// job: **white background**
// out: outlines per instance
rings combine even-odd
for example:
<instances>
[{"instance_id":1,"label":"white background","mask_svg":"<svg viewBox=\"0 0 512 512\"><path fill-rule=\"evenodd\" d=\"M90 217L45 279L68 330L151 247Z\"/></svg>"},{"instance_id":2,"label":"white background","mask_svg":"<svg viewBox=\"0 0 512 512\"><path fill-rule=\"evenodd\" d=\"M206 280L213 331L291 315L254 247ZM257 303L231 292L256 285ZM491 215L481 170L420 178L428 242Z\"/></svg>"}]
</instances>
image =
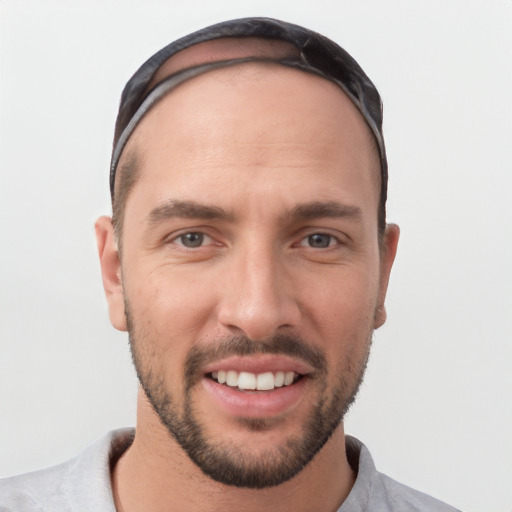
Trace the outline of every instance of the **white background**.
<instances>
[{"instance_id":1,"label":"white background","mask_svg":"<svg viewBox=\"0 0 512 512\"><path fill-rule=\"evenodd\" d=\"M110 328L100 281L93 231L94 218L109 211L108 168L113 127L120 93L127 79L148 56L175 38L214 22L249 15L267 15L302 24L333 38L355 56L380 89L385 104L385 128L390 168L389 220L401 224L402 236L388 299L388 323L375 335L374 352L359 400L347 418L347 430L367 443L381 471L470 512L512 511L512 1L505 0L269 1L45 1L0 0L1 87L0 178L0 476L36 469L73 456L109 429L134 423L136 383L125 336Z\"/></svg>"}]
</instances>

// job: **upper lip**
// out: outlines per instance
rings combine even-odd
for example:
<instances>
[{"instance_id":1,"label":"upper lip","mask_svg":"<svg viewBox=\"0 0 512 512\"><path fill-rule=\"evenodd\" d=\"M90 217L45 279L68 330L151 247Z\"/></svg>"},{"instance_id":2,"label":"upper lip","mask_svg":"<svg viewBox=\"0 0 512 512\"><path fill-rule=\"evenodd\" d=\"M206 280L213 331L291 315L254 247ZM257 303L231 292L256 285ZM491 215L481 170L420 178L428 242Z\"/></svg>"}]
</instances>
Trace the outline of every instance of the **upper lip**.
<instances>
[{"instance_id":1,"label":"upper lip","mask_svg":"<svg viewBox=\"0 0 512 512\"><path fill-rule=\"evenodd\" d=\"M202 369L205 375L213 372L234 370L240 372L247 372L257 374L280 371L287 372L293 371L298 374L303 375L311 374L314 370L310 365L303 361L295 359L289 356L278 354L254 354L256 355L238 356L231 356L208 364Z\"/></svg>"}]
</instances>

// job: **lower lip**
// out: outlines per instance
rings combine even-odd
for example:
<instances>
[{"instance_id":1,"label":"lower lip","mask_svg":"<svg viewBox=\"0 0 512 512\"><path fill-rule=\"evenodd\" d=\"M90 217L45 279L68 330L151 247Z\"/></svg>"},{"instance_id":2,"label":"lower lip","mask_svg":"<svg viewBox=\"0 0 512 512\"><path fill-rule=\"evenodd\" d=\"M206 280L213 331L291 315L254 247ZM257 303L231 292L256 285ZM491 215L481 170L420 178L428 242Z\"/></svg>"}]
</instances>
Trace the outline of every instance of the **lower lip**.
<instances>
[{"instance_id":1,"label":"lower lip","mask_svg":"<svg viewBox=\"0 0 512 512\"><path fill-rule=\"evenodd\" d=\"M218 383L210 378L204 377L203 384L215 404L229 414L240 417L253 418L266 418L282 414L290 410L296 406L304 395L307 377L303 377L293 384L279 388L275 388L270 391L241 391L237 388Z\"/></svg>"}]
</instances>

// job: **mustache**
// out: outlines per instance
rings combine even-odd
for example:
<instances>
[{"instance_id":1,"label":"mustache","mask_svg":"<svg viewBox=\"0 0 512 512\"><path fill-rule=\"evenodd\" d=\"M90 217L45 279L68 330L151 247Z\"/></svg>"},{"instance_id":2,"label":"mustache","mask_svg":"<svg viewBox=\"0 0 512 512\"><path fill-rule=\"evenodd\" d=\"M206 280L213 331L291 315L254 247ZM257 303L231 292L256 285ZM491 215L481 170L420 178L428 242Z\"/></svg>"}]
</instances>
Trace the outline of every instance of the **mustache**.
<instances>
[{"instance_id":1,"label":"mustache","mask_svg":"<svg viewBox=\"0 0 512 512\"><path fill-rule=\"evenodd\" d=\"M259 354L266 354L285 355L300 359L310 365L319 373L326 373L327 363L323 352L307 343L299 336L283 334L278 334L265 341L255 341L243 336L232 336L220 339L208 346L195 346L190 350L185 363L185 379L188 384L192 385L201 378L200 371L207 364L231 356L243 356Z\"/></svg>"}]
</instances>

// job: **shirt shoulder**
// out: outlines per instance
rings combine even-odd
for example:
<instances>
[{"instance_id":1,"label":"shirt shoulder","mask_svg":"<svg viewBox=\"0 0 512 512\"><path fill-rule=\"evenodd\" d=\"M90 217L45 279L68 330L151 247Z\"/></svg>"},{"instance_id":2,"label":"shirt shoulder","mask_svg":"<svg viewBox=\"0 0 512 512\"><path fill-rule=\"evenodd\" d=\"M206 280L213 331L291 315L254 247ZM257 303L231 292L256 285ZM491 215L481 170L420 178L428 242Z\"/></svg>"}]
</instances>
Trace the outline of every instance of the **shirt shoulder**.
<instances>
[{"instance_id":1,"label":"shirt shoulder","mask_svg":"<svg viewBox=\"0 0 512 512\"><path fill-rule=\"evenodd\" d=\"M370 453L366 446L354 437L346 436L346 453L350 464L357 474L356 481L349 495L338 512L460 512L455 508L442 502L435 498L402 484L387 476L377 471Z\"/></svg>"},{"instance_id":2,"label":"shirt shoulder","mask_svg":"<svg viewBox=\"0 0 512 512\"><path fill-rule=\"evenodd\" d=\"M70 505L66 503L65 483L68 479L69 471L72 466L74 461L72 460L65 463L49 468L0 480L0 512L32 512L48 510L68 510Z\"/></svg>"},{"instance_id":3,"label":"shirt shoulder","mask_svg":"<svg viewBox=\"0 0 512 512\"><path fill-rule=\"evenodd\" d=\"M378 511L403 512L460 512L459 510L431 496L412 488L398 482L384 474L377 472L373 484L369 502L368 512ZM383 508L384 502L387 507Z\"/></svg>"},{"instance_id":4,"label":"shirt shoulder","mask_svg":"<svg viewBox=\"0 0 512 512\"><path fill-rule=\"evenodd\" d=\"M53 467L0 480L0 512L88 512L92 510L100 512L115 512L110 481L110 468L113 457L119 457L129 445L133 437L133 429L121 429L107 434L77 457Z\"/></svg>"}]
</instances>

